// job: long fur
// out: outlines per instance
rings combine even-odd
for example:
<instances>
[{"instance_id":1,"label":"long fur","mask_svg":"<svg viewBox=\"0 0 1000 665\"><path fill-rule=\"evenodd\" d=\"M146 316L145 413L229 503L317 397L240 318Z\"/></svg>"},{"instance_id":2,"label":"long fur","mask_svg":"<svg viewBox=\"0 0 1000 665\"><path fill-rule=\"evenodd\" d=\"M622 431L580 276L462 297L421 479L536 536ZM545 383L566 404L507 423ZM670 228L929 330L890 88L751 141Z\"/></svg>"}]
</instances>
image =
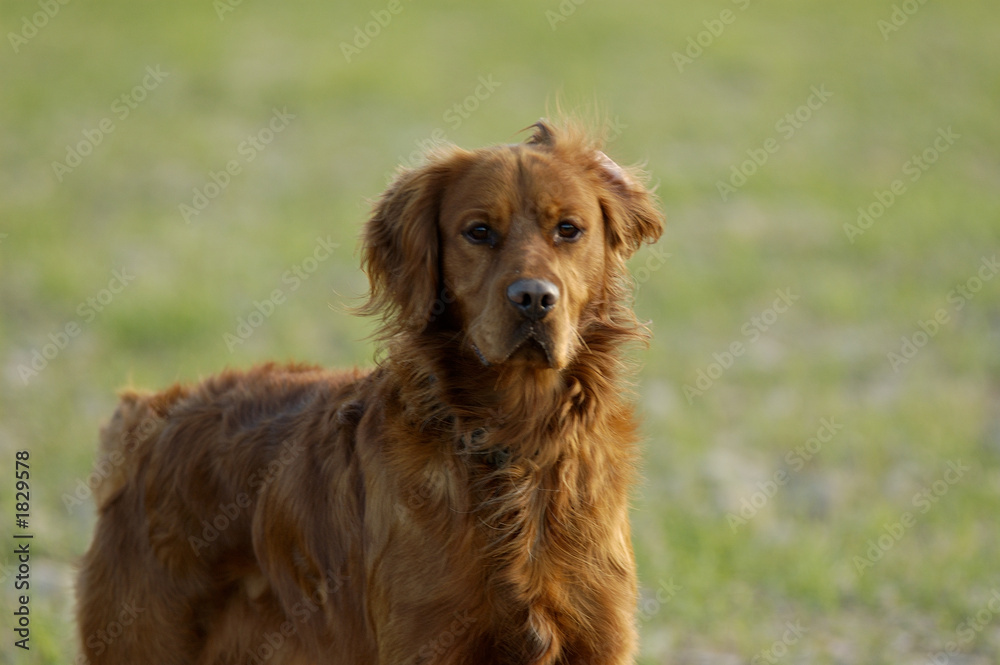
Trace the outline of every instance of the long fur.
<instances>
[{"instance_id":1,"label":"long fur","mask_svg":"<svg viewBox=\"0 0 1000 665\"><path fill-rule=\"evenodd\" d=\"M636 458L636 427L629 403L623 346L645 335L629 307L625 260L643 242L657 239L663 221L638 172L617 167L578 127L539 124L526 144L470 152L454 148L432 156L426 166L402 174L379 201L365 230L363 263L373 286L365 312L382 316L380 363L371 371L332 372L310 366L266 364L244 372L227 371L193 386L176 386L159 393L125 392L113 418L101 432L101 468L112 470L95 494L100 518L78 580L78 615L83 655L91 663L348 665L414 663L630 663L635 649L636 580L626 509ZM545 157L548 170L571 169L601 207L605 262L586 287L596 294L575 320L573 353L564 368L527 363L484 364L470 349L462 314L475 304L455 301L443 284L462 276L443 274L442 199L467 169L508 153L521 159Z\"/></svg>"}]
</instances>

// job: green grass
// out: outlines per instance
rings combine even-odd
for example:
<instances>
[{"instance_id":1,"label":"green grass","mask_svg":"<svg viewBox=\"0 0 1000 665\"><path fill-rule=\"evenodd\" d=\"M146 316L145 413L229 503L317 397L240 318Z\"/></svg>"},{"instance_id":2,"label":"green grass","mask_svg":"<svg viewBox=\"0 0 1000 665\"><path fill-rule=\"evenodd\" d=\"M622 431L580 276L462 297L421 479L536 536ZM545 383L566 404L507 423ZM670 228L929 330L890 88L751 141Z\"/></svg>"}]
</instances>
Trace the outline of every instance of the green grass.
<instances>
[{"instance_id":1,"label":"green grass","mask_svg":"<svg viewBox=\"0 0 1000 665\"><path fill-rule=\"evenodd\" d=\"M64 499L90 471L97 431L123 384L155 387L270 358L294 358L332 365L368 364L370 324L345 312L367 288L355 254L359 227L390 172L436 130L465 147L513 140L556 99L599 101L625 128L607 150L622 162L644 161L658 185L670 227L659 248L671 255L662 268L646 248L632 262L641 282L636 307L654 329L638 391L646 435L644 481L634 500L634 540L643 586L643 660L649 663L757 663L918 664L957 641L965 664L1000 660L1000 619L987 605L1000 580L1000 279L985 281L971 299L950 297L1000 246L998 43L992 5L982 0L925 4L884 39L877 24L893 13L892 2L687 3L583 2L553 30L546 15L560 3L505 2L481 8L431 0L409 3L348 63L340 46L388 3L239 4L221 20L208 0L145 6L115 1L65 4L16 54L7 35L40 9L33 1L0 7L5 39L0 54L0 453L7 478L0 486L4 518L13 520L13 452L30 450L32 479L31 651L15 649L9 631L0 643L0 663L67 663L73 658L71 580L94 523L92 502L67 508ZM286 298L244 344L229 352L223 337L277 288ZM894 371L887 357L941 308L949 318L911 360ZM178 210L234 159L241 169L189 225ZM724 202L717 185L771 137L779 148ZM906 189L853 244L843 230L899 178ZM115 128L59 182L51 166L109 117ZM673 57L728 7L734 20L680 73ZM26 386L18 369L74 321L80 331ZM915 520L879 559L859 575L856 559L907 511ZM960 136L914 181L904 165L950 126ZM267 125L277 107L296 115L250 162L240 145ZM688 400L684 392L735 341L746 347L703 393ZM754 339L742 331L787 287L799 298ZM833 93L786 139L775 124L807 102L814 85ZM338 245L296 289L282 276L312 255L319 236ZM802 464L786 457L816 435L822 418L832 418L843 427ZM970 468L928 508L913 497L939 480L956 459ZM735 530L727 519L783 469L785 481ZM474 93L482 75L500 85L459 123L445 113ZM124 118L119 103L157 65L167 73ZM87 306L122 268L136 277L91 318ZM10 576L3 585L4 612L14 611ZM806 630L783 643L790 621Z\"/></svg>"}]
</instances>

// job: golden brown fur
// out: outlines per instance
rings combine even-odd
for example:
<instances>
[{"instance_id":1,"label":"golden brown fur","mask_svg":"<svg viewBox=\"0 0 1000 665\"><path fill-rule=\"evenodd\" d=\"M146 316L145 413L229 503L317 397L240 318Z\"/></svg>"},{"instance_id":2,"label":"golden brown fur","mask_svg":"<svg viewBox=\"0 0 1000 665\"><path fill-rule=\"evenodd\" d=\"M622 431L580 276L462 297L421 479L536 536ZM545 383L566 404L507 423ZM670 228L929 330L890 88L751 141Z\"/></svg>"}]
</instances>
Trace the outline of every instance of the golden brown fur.
<instances>
[{"instance_id":1,"label":"golden brown fur","mask_svg":"<svg viewBox=\"0 0 1000 665\"><path fill-rule=\"evenodd\" d=\"M616 166L575 126L556 128L540 122L527 143L469 151L452 148L430 156L426 166L401 173L376 205L363 236L363 262L372 284L365 312L382 316L381 360L372 372L332 372L312 367L266 365L151 394L127 392L101 436L101 459L113 471L96 493L100 519L78 581L80 632L85 656L95 664L209 664L600 663L630 663L635 645L636 582L626 510L635 457L635 423L623 394L622 345L643 335L629 307L625 260L644 242L658 238L662 219L637 172Z\"/></svg>"}]
</instances>

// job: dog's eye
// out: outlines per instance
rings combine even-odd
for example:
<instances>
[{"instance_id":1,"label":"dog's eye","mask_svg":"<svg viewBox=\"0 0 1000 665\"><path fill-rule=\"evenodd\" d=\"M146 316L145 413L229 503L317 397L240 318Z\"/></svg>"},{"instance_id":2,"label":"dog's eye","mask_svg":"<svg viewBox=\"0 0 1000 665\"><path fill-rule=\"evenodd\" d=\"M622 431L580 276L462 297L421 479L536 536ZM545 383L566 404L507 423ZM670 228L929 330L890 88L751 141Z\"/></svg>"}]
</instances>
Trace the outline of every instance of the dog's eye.
<instances>
[{"instance_id":1,"label":"dog's eye","mask_svg":"<svg viewBox=\"0 0 1000 665\"><path fill-rule=\"evenodd\" d=\"M583 232L581 229L572 222L567 220L562 220L557 227L557 233L560 240L567 241L574 241L580 238Z\"/></svg>"},{"instance_id":2,"label":"dog's eye","mask_svg":"<svg viewBox=\"0 0 1000 665\"><path fill-rule=\"evenodd\" d=\"M492 230L486 224L476 223L464 231L464 235L468 241L474 244L482 244L491 242L493 235Z\"/></svg>"}]
</instances>

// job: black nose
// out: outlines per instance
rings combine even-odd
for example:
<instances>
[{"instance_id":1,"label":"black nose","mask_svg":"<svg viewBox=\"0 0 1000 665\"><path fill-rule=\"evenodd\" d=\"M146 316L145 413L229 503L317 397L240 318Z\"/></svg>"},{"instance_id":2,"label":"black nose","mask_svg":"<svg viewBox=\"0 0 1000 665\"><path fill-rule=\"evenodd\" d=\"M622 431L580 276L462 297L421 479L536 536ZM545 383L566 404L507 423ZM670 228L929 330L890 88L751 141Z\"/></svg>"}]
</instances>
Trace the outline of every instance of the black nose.
<instances>
[{"instance_id":1,"label":"black nose","mask_svg":"<svg viewBox=\"0 0 1000 665\"><path fill-rule=\"evenodd\" d=\"M549 281L538 279L521 279L511 283L507 290L507 296L512 305L527 318L533 321L541 320L554 308L558 301L560 295L558 287Z\"/></svg>"}]
</instances>

